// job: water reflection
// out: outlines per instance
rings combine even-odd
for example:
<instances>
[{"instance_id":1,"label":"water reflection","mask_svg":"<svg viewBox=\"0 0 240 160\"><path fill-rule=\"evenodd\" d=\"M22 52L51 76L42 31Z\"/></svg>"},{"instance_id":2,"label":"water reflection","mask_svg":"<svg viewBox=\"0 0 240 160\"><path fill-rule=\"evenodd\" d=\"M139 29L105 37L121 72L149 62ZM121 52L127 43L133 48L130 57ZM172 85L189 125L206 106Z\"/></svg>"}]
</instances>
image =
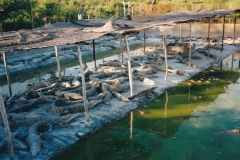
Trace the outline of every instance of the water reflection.
<instances>
[{"instance_id":1,"label":"water reflection","mask_svg":"<svg viewBox=\"0 0 240 160\"><path fill-rule=\"evenodd\" d=\"M240 128L239 121L239 114L240 114L238 93L240 89L240 73L235 71L209 69L209 70L197 75L193 77L194 81L189 80L176 87L169 90L154 101L149 103L138 111L131 112L129 116L121 120L87 139L82 141L69 150L52 159L124 159L154 159L228 159L228 155L232 159L239 157L238 147L240 143L240 137L235 133L224 132L236 128ZM202 80L204 76L209 81ZM228 88L226 92L224 86Z\"/></svg>"}]
</instances>

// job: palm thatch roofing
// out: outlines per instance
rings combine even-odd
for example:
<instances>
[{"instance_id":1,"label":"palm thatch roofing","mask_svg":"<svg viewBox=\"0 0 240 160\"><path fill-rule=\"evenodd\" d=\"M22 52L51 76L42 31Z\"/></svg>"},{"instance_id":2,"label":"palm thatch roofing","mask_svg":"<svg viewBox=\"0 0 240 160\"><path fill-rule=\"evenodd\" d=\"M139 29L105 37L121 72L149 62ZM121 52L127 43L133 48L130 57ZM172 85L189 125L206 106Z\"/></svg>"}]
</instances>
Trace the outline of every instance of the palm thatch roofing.
<instances>
[{"instance_id":1,"label":"palm thatch roofing","mask_svg":"<svg viewBox=\"0 0 240 160\"><path fill-rule=\"evenodd\" d=\"M48 28L40 28L7 32L0 32L0 53L5 52L10 52L16 50L25 50L37 48L41 48L64 45L69 44L76 44L99 38L105 35L122 34L127 34L138 31L144 29L151 28L157 26L172 25L176 23L183 23L200 20L206 18L219 17L232 14L239 13L240 9L235 10L222 10L212 11L190 12L173 12L166 14L154 15L132 16L128 16L128 19L119 18L108 21L104 19L91 19L87 20L79 21L75 23L57 23Z\"/></svg>"}]
</instances>

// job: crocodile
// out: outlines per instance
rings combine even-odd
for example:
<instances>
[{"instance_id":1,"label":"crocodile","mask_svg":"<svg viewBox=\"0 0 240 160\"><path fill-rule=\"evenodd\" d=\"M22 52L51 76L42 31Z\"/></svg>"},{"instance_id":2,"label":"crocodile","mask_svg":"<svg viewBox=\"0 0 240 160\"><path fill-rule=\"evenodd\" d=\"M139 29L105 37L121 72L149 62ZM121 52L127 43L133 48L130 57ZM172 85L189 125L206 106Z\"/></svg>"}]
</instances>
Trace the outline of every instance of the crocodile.
<instances>
[{"instance_id":1,"label":"crocodile","mask_svg":"<svg viewBox=\"0 0 240 160\"><path fill-rule=\"evenodd\" d=\"M72 105L70 105L62 107L61 106L59 107L57 106L53 103L52 102L51 108L54 113L60 114L63 115L61 114L75 113L80 112L84 112L84 103L80 103ZM94 101L90 101L88 104L88 109L90 109L94 107L103 101L104 100L92 100Z\"/></svg>"},{"instance_id":2,"label":"crocodile","mask_svg":"<svg viewBox=\"0 0 240 160\"><path fill-rule=\"evenodd\" d=\"M138 93L132 96L128 97L128 99L132 99L144 96L148 94L149 94L154 91L157 87L152 87L152 88L138 92Z\"/></svg>"},{"instance_id":3,"label":"crocodile","mask_svg":"<svg viewBox=\"0 0 240 160\"><path fill-rule=\"evenodd\" d=\"M37 155L41 148L41 138L38 131L37 132L38 128L38 127L43 126L43 125L49 127L47 128L51 128L51 125L48 124L44 122L40 121L41 122L37 122L32 125L31 126L29 129L27 138L26 139L26 143L28 144L31 154L32 157L35 157Z\"/></svg>"},{"instance_id":4,"label":"crocodile","mask_svg":"<svg viewBox=\"0 0 240 160\"><path fill-rule=\"evenodd\" d=\"M106 95L104 97L102 101L102 103L106 103L108 101L112 98L112 94L108 91L106 91Z\"/></svg>"},{"instance_id":5,"label":"crocodile","mask_svg":"<svg viewBox=\"0 0 240 160\"><path fill-rule=\"evenodd\" d=\"M94 95L96 92L96 86L99 84L97 83L96 83L92 85L91 89L87 90L86 91L86 95L87 97L90 96Z\"/></svg>"},{"instance_id":6,"label":"crocodile","mask_svg":"<svg viewBox=\"0 0 240 160\"><path fill-rule=\"evenodd\" d=\"M33 117L29 118L28 119L25 115L25 119L21 118L20 119L21 115L12 115L12 117L10 118L14 119L9 121L9 125L12 127L27 126L33 125L35 123L39 121L46 122L44 123L49 123L53 125L59 124L63 124L68 123L81 114L79 113L75 113L73 114L68 114L63 116L55 115L50 115L52 116L46 115L34 115Z\"/></svg>"},{"instance_id":7,"label":"crocodile","mask_svg":"<svg viewBox=\"0 0 240 160\"><path fill-rule=\"evenodd\" d=\"M130 100L126 97L119 93L113 91L111 92L114 96L115 97L120 100L125 102L129 102Z\"/></svg>"},{"instance_id":8,"label":"crocodile","mask_svg":"<svg viewBox=\"0 0 240 160\"><path fill-rule=\"evenodd\" d=\"M69 100L70 98L76 100L80 100L84 98L79 94L76 93L62 92L58 90L58 91L55 92L55 96L56 95L60 97L64 97Z\"/></svg>"}]
</instances>

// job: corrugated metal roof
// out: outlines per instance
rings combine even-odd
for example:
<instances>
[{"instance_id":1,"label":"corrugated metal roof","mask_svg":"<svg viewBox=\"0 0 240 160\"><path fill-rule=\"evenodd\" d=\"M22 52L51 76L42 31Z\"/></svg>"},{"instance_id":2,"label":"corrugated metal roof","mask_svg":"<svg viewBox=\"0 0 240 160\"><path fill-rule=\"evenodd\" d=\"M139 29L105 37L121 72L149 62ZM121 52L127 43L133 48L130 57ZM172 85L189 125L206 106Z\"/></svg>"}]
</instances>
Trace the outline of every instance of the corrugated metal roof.
<instances>
[{"instance_id":1,"label":"corrugated metal roof","mask_svg":"<svg viewBox=\"0 0 240 160\"><path fill-rule=\"evenodd\" d=\"M90 40L96 39L102 36L110 34L126 34L130 32L134 32L146 28L151 28L156 26L171 25L175 23L181 23L200 20L204 18L218 17L232 14L240 12L240 9L236 10L224 10L212 11L190 12L172 12L167 14L155 15L131 16L132 20L120 19L121 18L115 19L115 28L105 29L105 30L100 27L88 27L91 26L96 26L102 23L103 25L106 21L105 19L87 20L79 21L79 23L57 23L48 28L40 28L27 30L23 30L7 32L0 32L0 52L10 52L16 50L24 50L36 48L42 48L70 44L74 44L84 42Z\"/></svg>"}]
</instances>

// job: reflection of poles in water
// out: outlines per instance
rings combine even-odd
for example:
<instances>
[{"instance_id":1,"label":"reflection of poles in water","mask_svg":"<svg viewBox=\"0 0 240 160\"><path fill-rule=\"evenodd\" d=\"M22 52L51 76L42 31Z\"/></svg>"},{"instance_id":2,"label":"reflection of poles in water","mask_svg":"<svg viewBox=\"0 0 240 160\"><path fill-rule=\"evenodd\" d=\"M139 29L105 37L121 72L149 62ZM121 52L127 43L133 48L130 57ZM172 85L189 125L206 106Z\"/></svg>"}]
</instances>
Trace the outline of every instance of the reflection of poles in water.
<instances>
[{"instance_id":1,"label":"reflection of poles in water","mask_svg":"<svg viewBox=\"0 0 240 160\"><path fill-rule=\"evenodd\" d=\"M232 59L231 63L232 61L231 66L231 70L233 70L233 64L234 54L232 54Z\"/></svg>"},{"instance_id":2,"label":"reflection of poles in water","mask_svg":"<svg viewBox=\"0 0 240 160\"><path fill-rule=\"evenodd\" d=\"M220 68L222 71L222 65L223 65L222 61L220 61Z\"/></svg>"},{"instance_id":3,"label":"reflection of poles in water","mask_svg":"<svg viewBox=\"0 0 240 160\"><path fill-rule=\"evenodd\" d=\"M164 135L166 135L166 129L167 123L166 119L167 115L167 111L168 99L168 93L166 90L166 96L165 109L164 115L165 121L164 131Z\"/></svg>"},{"instance_id":4,"label":"reflection of poles in water","mask_svg":"<svg viewBox=\"0 0 240 160\"><path fill-rule=\"evenodd\" d=\"M132 139L133 127L133 112L131 112L130 115L130 139Z\"/></svg>"},{"instance_id":5,"label":"reflection of poles in water","mask_svg":"<svg viewBox=\"0 0 240 160\"><path fill-rule=\"evenodd\" d=\"M192 84L188 84L189 91L188 92L188 100L190 104L190 85Z\"/></svg>"}]
</instances>

